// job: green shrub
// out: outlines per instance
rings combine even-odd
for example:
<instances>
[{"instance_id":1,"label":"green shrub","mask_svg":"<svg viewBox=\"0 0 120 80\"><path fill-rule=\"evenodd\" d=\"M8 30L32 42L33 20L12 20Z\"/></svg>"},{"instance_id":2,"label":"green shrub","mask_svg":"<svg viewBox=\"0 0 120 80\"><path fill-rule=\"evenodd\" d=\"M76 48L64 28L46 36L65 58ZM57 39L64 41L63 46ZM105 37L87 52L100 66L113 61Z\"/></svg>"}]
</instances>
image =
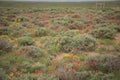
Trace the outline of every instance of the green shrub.
<instances>
[{"instance_id":1,"label":"green shrub","mask_svg":"<svg viewBox=\"0 0 120 80\"><path fill-rule=\"evenodd\" d=\"M107 56L103 55L105 56L92 57L88 57L86 60L87 66L90 68L88 69L96 70L96 69L101 71L104 72L109 73L110 72L119 71L120 70L119 66L120 68L119 60L120 62L120 58L118 57L113 56L109 56L105 55Z\"/></svg>"},{"instance_id":2,"label":"green shrub","mask_svg":"<svg viewBox=\"0 0 120 80\"><path fill-rule=\"evenodd\" d=\"M77 35L78 34L80 33L76 32L72 31L74 30L67 30L69 31L61 32L60 34L61 38L63 36L73 37Z\"/></svg>"},{"instance_id":3,"label":"green shrub","mask_svg":"<svg viewBox=\"0 0 120 80\"><path fill-rule=\"evenodd\" d=\"M40 65L36 65L32 67L31 67L30 71L33 72L36 70L41 70L42 71L44 67L45 69L45 66L41 64Z\"/></svg>"},{"instance_id":4,"label":"green shrub","mask_svg":"<svg viewBox=\"0 0 120 80\"><path fill-rule=\"evenodd\" d=\"M78 35L77 35L73 37L64 36L60 38L59 42L61 46L61 50L67 52L73 51L75 49L79 51L89 50L93 50L96 44L96 41L94 37L93 39L93 37L89 35L84 35L80 34Z\"/></svg>"},{"instance_id":5,"label":"green shrub","mask_svg":"<svg viewBox=\"0 0 120 80\"><path fill-rule=\"evenodd\" d=\"M40 49L38 47L32 46L23 46L25 47L21 47L19 50L19 53L22 54L29 56L33 58L37 58L43 56L44 52Z\"/></svg>"},{"instance_id":6,"label":"green shrub","mask_svg":"<svg viewBox=\"0 0 120 80\"><path fill-rule=\"evenodd\" d=\"M47 40L45 44L46 44L47 48L48 48L52 47L49 45L55 45L59 47L59 51L66 52L74 52L74 49L78 50L76 51L80 51L89 50L87 51L91 50L95 50L94 49L96 45L96 39L89 35L78 34L74 34L70 33L72 34L68 34L62 33L66 35L59 36L59 35L56 37L54 37L49 40Z\"/></svg>"},{"instance_id":7,"label":"green shrub","mask_svg":"<svg viewBox=\"0 0 120 80\"><path fill-rule=\"evenodd\" d=\"M120 30L120 26L115 24L112 24L108 25L108 24L104 27L107 27L113 30L114 29L119 32Z\"/></svg>"},{"instance_id":8,"label":"green shrub","mask_svg":"<svg viewBox=\"0 0 120 80\"><path fill-rule=\"evenodd\" d=\"M55 44L51 45L50 49L54 51L59 51L60 50L60 46L58 45L53 45Z\"/></svg>"},{"instance_id":9,"label":"green shrub","mask_svg":"<svg viewBox=\"0 0 120 80\"><path fill-rule=\"evenodd\" d=\"M0 27L0 35L7 35L9 30L8 27Z\"/></svg>"},{"instance_id":10,"label":"green shrub","mask_svg":"<svg viewBox=\"0 0 120 80\"><path fill-rule=\"evenodd\" d=\"M96 73L98 74L92 74L90 80L114 80L114 75L112 74L105 74L101 72Z\"/></svg>"},{"instance_id":11,"label":"green shrub","mask_svg":"<svg viewBox=\"0 0 120 80\"><path fill-rule=\"evenodd\" d=\"M94 38L90 35L80 35L82 34L75 36L73 38L73 43L72 41L73 46L79 50L94 50L94 49L96 45L96 39Z\"/></svg>"},{"instance_id":12,"label":"green shrub","mask_svg":"<svg viewBox=\"0 0 120 80\"><path fill-rule=\"evenodd\" d=\"M114 25L114 27L113 28L119 32L120 32L120 26L118 25Z\"/></svg>"},{"instance_id":13,"label":"green shrub","mask_svg":"<svg viewBox=\"0 0 120 80\"><path fill-rule=\"evenodd\" d=\"M85 80L89 79L90 75L90 72L88 71L82 71L80 72L75 72L75 78L74 76L75 80Z\"/></svg>"},{"instance_id":14,"label":"green shrub","mask_svg":"<svg viewBox=\"0 0 120 80\"><path fill-rule=\"evenodd\" d=\"M22 61L22 65L18 68L20 68L21 72L26 73L30 73L32 71L30 71L32 64L31 65L30 61L24 61L23 63Z\"/></svg>"},{"instance_id":15,"label":"green shrub","mask_svg":"<svg viewBox=\"0 0 120 80\"><path fill-rule=\"evenodd\" d=\"M100 44L111 45L115 45L116 44L115 40L107 39L98 39L98 41Z\"/></svg>"},{"instance_id":16,"label":"green shrub","mask_svg":"<svg viewBox=\"0 0 120 80\"><path fill-rule=\"evenodd\" d=\"M90 32L90 34L97 38L102 38L109 39L113 39L116 32L116 31L117 30L106 27L102 27L97 29L96 29Z\"/></svg>"},{"instance_id":17,"label":"green shrub","mask_svg":"<svg viewBox=\"0 0 120 80\"><path fill-rule=\"evenodd\" d=\"M47 34L47 30L44 28L39 28L35 30L35 36L39 36L40 37L48 35Z\"/></svg>"},{"instance_id":18,"label":"green shrub","mask_svg":"<svg viewBox=\"0 0 120 80\"><path fill-rule=\"evenodd\" d=\"M55 75L49 74L41 74L43 73L39 74L29 74L31 73L23 74L25 73L22 74L18 76L16 76L10 79L11 80L60 80L54 76Z\"/></svg>"},{"instance_id":19,"label":"green shrub","mask_svg":"<svg viewBox=\"0 0 120 80\"><path fill-rule=\"evenodd\" d=\"M8 77L4 70L1 68L0 69L0 80L8 80Z\"/></svg>"},{"instance_id":20,"label":"green shrub","mask_svg":"<svg viewBox=\"0 0 120 80\"><path fill-rule=\"evenodd\" d=\"M2 53L10 51L12 48L12 44L8 42L8 41L4 39L0 39L0 53Z\"/></svg>"},{"instance_id":21,"label":"green shrub","mask_svg":"<svg viewBox=\"0 0 120 80\"><path fill-rule=\"evenodd\" d=\"M33 45L34 43L34 39L33 41L32 37L24 36L25 37L20 37L18 40L18 44L21 45L25 46L28 45Z\"/></svg>"},{"instance_id":22,"label":"green shrub","mask_svg":"<svg viewBox=\"0 0 120 80\"><path fill-rule=\"evenodd\" d=\"M58 35L59 39L58 37L58 41L57 41L60 47L60 50L64 52L71 52L74 47L75 46L71 43L74 41L73 38L74 36L78 35L78 33L71 30L68 31L60 33L60 35Z\"/></svg>"},{"instance_id":23,"label":"green shrub","mask_svg":"<svg viewBox=\"0 0 120 80\"><path fill-rule=\"evenodd\" d=\"M74 75L75 76L73 72L67 71L67 70L63 68L59 68L58 70L57 68L56 74L57 72L56 76L60 79L58 80L75 80L74 77L75 79Z\"/></svg>"},{"instance_id":24,"label":"green shrub","mask_svg":"<svg viewBox=\"0 0 120 80\"><path fill-rule=\"evenodd\" d=\"M72 21L71 20L72 23L68 25L68 28L71 29L84 29L84 25L81 20L81 22L79 21L74 21L76 22Z\"/></svg>"},{"instance_id":25,"label":"green shrub","mask_svg":"<svg viewBox=\"0 0 120 80\"><path fill-rule=\"evenodd\" d=\"M71 43L73 42L72 37L64 36L62 37L60 37L59 42L60 46L60 50L64 52L71 52L72 51L72 47L73 49L74 47Z\"/></svg>"},{"instance_id":26,"label":"green shrub","mask_svg":"<svg viewBox=\"0 0 120 80\"><path fill-rule=\"evenodd\" d=\"M115 45L115 48L117 52L120 52L120 44L116 44L118 45Z\"/></svg>"},{"instance_id":27,"label":"green shrub","mask_svg":"<svg viewBox=\"0 0 120 80\"><path fill-rule=\"evenodd\" d=\"M25 31L24 31L20 25L16 26L9 27L9 35L14 37L18 37L22 36Z\"/></svg>"}]
</instances>

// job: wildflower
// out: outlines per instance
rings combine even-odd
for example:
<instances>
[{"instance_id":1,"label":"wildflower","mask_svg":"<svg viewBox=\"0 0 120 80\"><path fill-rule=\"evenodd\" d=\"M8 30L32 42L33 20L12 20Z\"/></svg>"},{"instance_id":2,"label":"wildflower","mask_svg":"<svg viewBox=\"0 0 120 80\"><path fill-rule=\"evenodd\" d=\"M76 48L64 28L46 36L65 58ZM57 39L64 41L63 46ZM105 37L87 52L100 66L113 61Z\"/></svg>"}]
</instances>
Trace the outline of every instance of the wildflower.
<instances>
[{"instance_id":1,"label":"wildflower","mask_svg":"<svg viewBox=\"0 0 120 80\"><path fill-rule=\"evenodd\" d=\"M88 62L88 66L91 67L95 65L94 61L92 60Z\"/></svg>"},{"instance_id":2,"label":"wildflower","mask_svg":"<svg viewBox=\"0 0 120 80\"><path fill-rule=\"evenodd\" d=\"M72 55L65 53L64 54L63 52L62 57L70 57Z\"/></svg>"},{"instance_id":3,"label":"wildflower","mask_svg":"<svg viewBox=\"0 0 120 80\"><path fill-rule=\"evenodd\" d=\"M19 65L20 65L20 62L17 62L14 64Z\"/></svg>"},{"instance_id":4,"label":"wildflower","mask_svg":"<svg viewBox=\"0 0 120 80\"><path fill-rule=\"evenodd\" d=\"M15 75L14 74L12 71L8 76L11 78Z\"/></svg>"},{"instance_id":5,"label":"wildflower","mask_svg":"<svg viewBox=\"0 0 120 80\"><path fill-rule=\"evenodd\" d=\"M35 74L39 74L43 71L39 70L35 70L34 72Z\"/></svg>"}]
</instances>

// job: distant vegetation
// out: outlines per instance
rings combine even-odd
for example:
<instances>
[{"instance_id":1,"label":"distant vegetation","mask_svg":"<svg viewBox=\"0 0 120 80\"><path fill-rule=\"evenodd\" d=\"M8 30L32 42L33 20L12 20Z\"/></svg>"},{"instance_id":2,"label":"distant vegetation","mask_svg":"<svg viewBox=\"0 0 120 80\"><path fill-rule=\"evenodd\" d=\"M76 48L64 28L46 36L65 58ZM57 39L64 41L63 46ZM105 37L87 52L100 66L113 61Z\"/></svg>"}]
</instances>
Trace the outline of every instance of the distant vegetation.
<instances>
[{"instance_id":1,"label":"distant vegetation","mask_svg":"<svg viewBox=\"0 0 120 80\"><path fill-rule=\"evenodd\" d=\"M0 1L0 6L3 7L7 7L22 8L37 8L37 7L42 8L46 8L50 7L48 8L59 7L64 7L62 8L67 7L69 8L70 7L89 7L87 8L91 7L89 8L95 8L95 3L97 2L19 2L15 1L17 2L12 1L14 2L10 1L12 2L8 1L7 2L5 1ZM104 2L106 3L106 7L113 7L120 6L120 4L119 6L120 2L118 1L112 1L108 2Z\"/></svg>"}]
</instances>

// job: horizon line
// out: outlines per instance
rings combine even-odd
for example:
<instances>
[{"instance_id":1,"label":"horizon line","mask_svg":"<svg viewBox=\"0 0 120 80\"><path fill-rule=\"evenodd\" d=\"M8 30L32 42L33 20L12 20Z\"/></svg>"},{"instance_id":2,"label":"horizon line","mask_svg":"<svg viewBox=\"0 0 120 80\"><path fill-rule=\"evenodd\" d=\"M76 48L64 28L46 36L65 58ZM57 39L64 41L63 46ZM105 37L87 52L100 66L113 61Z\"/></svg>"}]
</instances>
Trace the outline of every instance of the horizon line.
<instances>
[{"instance_id":1,"label":"horizon line","mask_svg":"<svg viewBox=\"0 0 120 80\"><path fill-rule=\"evenodd\" d=\"M0 0L0 1L5 2L114 2L112 1L11 1L7 0L3 1L5 0Z\"/></svg>"}]
</instances>

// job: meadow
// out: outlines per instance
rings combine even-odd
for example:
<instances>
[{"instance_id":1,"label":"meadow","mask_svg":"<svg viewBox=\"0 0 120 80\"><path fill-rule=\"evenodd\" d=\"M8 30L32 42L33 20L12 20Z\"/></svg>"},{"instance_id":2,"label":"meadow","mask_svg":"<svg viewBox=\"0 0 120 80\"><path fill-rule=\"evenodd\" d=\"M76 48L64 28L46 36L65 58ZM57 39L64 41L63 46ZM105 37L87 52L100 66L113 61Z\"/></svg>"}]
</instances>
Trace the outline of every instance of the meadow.
<instances>
[{"instance_id":1,"label":"meadow","mask_svg":"<svg viewBox=\"0 0 120 80\"><path fill-rule=\"evenodd\" d=\"M79 3L73 2L63 2L65 3L51 2L7 2L1 1L0 4L0 80L120 80L120 2L105 2L105 8L100 7L96 8L96 2L83 2Z\"/></svg>"}]
</instances>

